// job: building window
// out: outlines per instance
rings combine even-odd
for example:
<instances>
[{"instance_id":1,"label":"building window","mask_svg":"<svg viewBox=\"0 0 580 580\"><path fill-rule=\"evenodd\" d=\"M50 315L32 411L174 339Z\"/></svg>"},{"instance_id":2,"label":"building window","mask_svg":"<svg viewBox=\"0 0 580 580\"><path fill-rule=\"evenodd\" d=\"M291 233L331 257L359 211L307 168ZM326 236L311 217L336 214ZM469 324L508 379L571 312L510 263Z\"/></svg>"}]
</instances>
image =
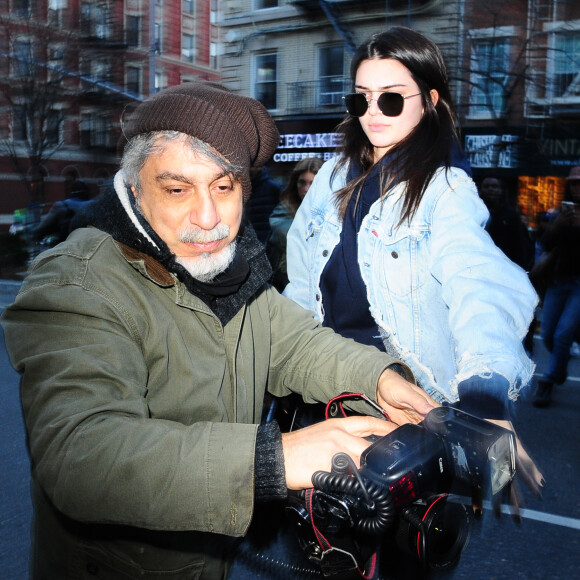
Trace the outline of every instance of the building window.
<instances>
[{"instance_id":1,"label":"building window","mask_svg":"<svg viewBox=\"0 0 580 580\"><path fill-rule=\"evenodd\" d=\"M51 111L48 115L45 124L45 140L47 144L53 146L57 145L60 141L60 134L61 116L58 111Z\"/></svg>"},{"instance_id":2,"label":"building window","mask_svg":"<svg viewBox=\"0 0 580 580\"><path fill-rule=\"evenodd\" d=\"M111 80L111 65L110 61L106 58L97 58L90 61L90 75L92 79L97 82L107 82Z\"/></svg>"},{"instance_id":3,"label":"building window","mask_svg":"<svg viewBox=\"0 0 580 580\"><path fill-rule=\"evenodd\" d=\"M110 124L109 120L101 115L96 113L91 113L83 116L81 134L81 144L85 147L103 147L108 148L112 146L111 140L111 135L109 130Z\"/></svg>"},{"instance_id":4,"label":"building window","mask_svg":"<svg viewBox=\"0 0 580 580\"><path fill-rule=\"evenodd\" d=\"M31 39L25 38L17 38L13 44L13 73L16 77L23 78L34 75L33 52L33 44Z\"/></svg>"},{"instance_id":5,"label":"building window","mask_svg":"<svg viewBox=\"0 0 580 580\"><path fill-rule=\"evenodd\" d=\"M108 5L105 3L83 3L81 11L81 29L83 34L90 37L95 37L101 39L107 39L110 35L110 17Z\"/></svg>"},{"instance_id":6,"label":"building window","mask_svg":"<svg viewBox=\"0 0 580 580\"><path fill-rule=\"evenodd\" d=\"M218 44L214 42L210 42L210 68L215 69L219 68L218 67Z\"/></svg>"},{"instance_id":7,"label":"building window","mask_svg":"<svg viewBox=\"0 0 580 580\"><path fill-rule=\"evenodd\" d=\"M318 104L322 106L333 106L342 104L342 97L344 93L344 50L343 45L321 46L318 51L318 64L320 84L319 83Z\"/></svg>"},{"instance_id":8,"label":"building window","mask_svg":"<svg viewBox=\"0 0 580 580\"><path fill-rule=\"evenodd\" d=\"M478 115L493 116L502 115L506 108L506 92L505 88L509 79L509 43L508 39L488 38L490 39L474 41L472 48L471 66L470 115Z\"/></svg>"},{"instance_id":9,"label":"building window","mask_svg":"<svg viewBox=\"0 0 580 580\"><path fill-rule=\"evenodd\" d=\"M141 45L141 16L136 16L128 15L126 18L126 28L125 32L126 40L127 45L137 47Z\"/></svg>"},{"instance_id":10,"label":"building window","mask_svg":"<svg viewBox=\"0 0 580 580\"><path fill-rule=\"evenodd\" d=\"M191 15L194 15L195 11L195 4L194 0L182 0L182 9L183 13Z\"/></svg>"},{"instance_id":11,"label":"building window","mask_svg":"<svg viewBox=\"0 0 580 580\"><path fill-rule=\"evenodd\" d=\"M182 45L181 52L183 60L191 63L194 62L196 54L195 47L195 39L194 35L190 34L182 34Z\"/></svg>"},{"instance_id":12,"label":"building window","mask_svg":"<svg viewBox=\"0 0 580 580\"><path fill-rule=\"evenodd\" d=\"M155 23L154 28L154 34L155 36L154 41L155 53L157 54L161 54L162 50L162 25L159 23Z\"/></svg>"},{"instance_id":13,"label":"building window","mask_svg":"<svg viewBox=\"0 0 580 580\"><path fill-rule=\"evenodd\" d=\"M106 57L98 57L94 58L84 58L81 63L81 72L90 84L90 90L94 90L94 84L97 84L111 81L111 62Z\"/></svg>"},{"instance_id":14,"label":"building window","mask_svg":"<svg viewBox=\"0 0 580 580\"><path fill-rule=\"evenodd\" d=\"M55 44L51 43L48 47L48 63L47 75L48 80L61 82L65 76L64 68L65 66L66 46L63 44Z\"/></svg>"},{"instance_id":15,"label":"building window","mask_svg":"<svg viewBox=\"0 0 580 580\"><path fill-rule=\"evenodd\" d=\"M62 70L64 63L66 49L65 45L51 43L48 47L48 76L49 80L58 80L62 78Z\"/></svg>"},{"instance_id":16,"label":"building window","mask_svg":"<svg viewBox=\"0 0 580 580\"><path fill-rule=\"evenodd\" d=\"M529 221L528 226L535 228L539 225L538 222L543 217L539 214L546 212L555 207L559 207L564 197L566 180L560 176L518 176L518 188L517 205L522 208Z\"/></svg>"},{"instance_id":17,"label":"building window","mask_svg":"<svg viewBox=\"0 0 580 580\"><path fill-rule=\"evenodd\" d=\"M128 66L126 70L126 90L131 93L138 95L140 95L142 90L142 72L140 68L132 66Z\"/></svg>"},{"instance_id":18,"label":"building window","mask_svg":"<svg viewBox=\"0 0 580 580\"><path fill-rule=\"evenodd\" d=\"M60 112L53 110L49 111L44 118L29 106L14 106L12 116L12 139L15 141L26 141L28 140L42 142L49 146L56 146L60 141L60 128L62 121L62 116Z\"/></svg>"},{"instance_id":19,"label":"building window","mask_svg":"<svg viewBox=\"0 0 580 580\"><path fill-rule=\"evenodd\" d=\"M31 0L12 0L12 13L16 16L21 18L30 16L31 8Z\"/></svg>"},{"instance_id":20,"label":"building window","mask_svg":"<svg viewBox=\"0 0 580 580\"><path fill-rule=\"evenodd\" d=\"M279 4L278 0L254 0L254 9L258 10L278 7L280 5Z\"/></svg>"},{"instance_id":21,"label":"building window","mask_svg":"<svg viewBox=\"0 0 580 580\"><path fill-rule=\"evenodd\" d=\"M164 88L163 75L163 73L159 71L155 71L154 80L154 90L156 93L160 91Z\"/></svg>"},{"instance_id":22,"label":"building window","mask_svg":"<svg viewBox=\"0 0 580 580\"><path fill-rule=\"evenodd\" d=\"M552 84L552 97L580 97L580 31L576 31L572 33L563 33L557 34L555 38L554 69Z\"/></svg>"},{"instance_id":23,"label":"building window","mask_svg":"<svg viewBox=\"0 0 580 580\"><path fill-rule=\"evenodd\" d=\"M63 23L63 18L64 12L67 7L67 0L49 0L48 5L48 20L49 24L57 27L61 27Z\"/></svg>"},{"instance_id":24,"label":"building window","mask_svg":"<svg viewBox=\"0 0 580 580\"><path fill-rule=\"evenodd\" d=\"M29 134L30 112L25 106L16 106L13 108L12 125L12 137L14 141L26 141Z\"/></svg>"},{"instance_id":25,"label":"building window","mask_svg":"<svg viewBox=\"0 0 580 580\"><path fill-rule=\"evenodd\" d=\"M254 71L255 75L254 84L254 97L261 102L268 109L277 109L277 53L269 53L267 54L260 54L255 56L255 67Z\"/></svg>"}]
</instances>

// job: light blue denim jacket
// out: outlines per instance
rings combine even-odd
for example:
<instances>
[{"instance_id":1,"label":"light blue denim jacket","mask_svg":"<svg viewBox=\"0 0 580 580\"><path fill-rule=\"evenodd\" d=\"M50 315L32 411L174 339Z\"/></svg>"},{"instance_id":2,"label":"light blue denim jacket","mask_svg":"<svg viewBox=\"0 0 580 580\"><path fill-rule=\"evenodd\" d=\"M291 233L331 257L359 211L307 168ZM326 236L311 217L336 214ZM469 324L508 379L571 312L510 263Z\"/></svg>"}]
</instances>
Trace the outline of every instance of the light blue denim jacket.
<instances>
[{"instance_id":1,"label":"light blue denim jacket","mask_svg":"<svg viewBox=\"0 0 580 580\"><path fill-rule=\"evenodd\" d=\"M532 377L534 365L525 352L522 342L532 319L537 297L524 271L505 256L494 244L484 228L489 216L473 181L463 170L455 168L446 171L442 168L433 178L412 220L397 227L401 210L404 183L396 186L385 200L375 202L362 223L358 237L359 262L372 314L385 340L388 352L394 352L411 367L420 385L439 402L458 402L458 383L473 376L488 377L495 373L507 378L508 398L513 401ZM323 165L298 211L288 235L287 253L289 284L283 293L313 312L321 322L324 318L324 305L321 301L320 276L338 241L342 227L333 198L334 192L344 186L346 173L344 168L330 181L336 158Z\"/></svg>"}]
</instances>

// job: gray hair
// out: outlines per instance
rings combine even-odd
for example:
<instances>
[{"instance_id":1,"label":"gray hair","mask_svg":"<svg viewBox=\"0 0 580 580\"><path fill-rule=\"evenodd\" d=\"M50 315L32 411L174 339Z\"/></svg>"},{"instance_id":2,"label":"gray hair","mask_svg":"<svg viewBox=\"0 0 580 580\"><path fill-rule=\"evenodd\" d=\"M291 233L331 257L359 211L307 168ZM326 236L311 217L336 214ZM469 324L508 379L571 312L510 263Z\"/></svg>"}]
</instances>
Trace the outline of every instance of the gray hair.
<instances>
[{"instance_id":1,"label":"gray hair","mask_svg":"<svg viewBox=\"0 0 580 580\"><path fill-rule=\"evenodd\" d=\"M161 154L169 142L184 141L196 153L204 156L214 162L226 173L232 176L233 180L240 181L244 173L242 167L229 162L207 143L196 137L177 131L155 131L136 135L131 138L125 146L120 166L124 173L126 183L135 187L136 192L140 194L142 189L140 179L140 171L150 155Z\"/></svg>"}]
</instances>

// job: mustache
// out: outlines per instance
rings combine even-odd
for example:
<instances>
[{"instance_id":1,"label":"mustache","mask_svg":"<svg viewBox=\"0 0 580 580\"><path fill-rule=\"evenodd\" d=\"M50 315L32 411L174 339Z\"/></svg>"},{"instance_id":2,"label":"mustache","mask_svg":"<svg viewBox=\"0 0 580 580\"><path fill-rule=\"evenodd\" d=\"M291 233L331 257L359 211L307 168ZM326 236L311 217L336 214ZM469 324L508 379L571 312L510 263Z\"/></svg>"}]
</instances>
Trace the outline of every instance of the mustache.
<instances>
[{"instance_id":1,"label":"mustache","mask_svg":"<svg viewBox=\"0 0 580 580\"><path fill-rule=\"evenodd\" d=\"M201 228L197 227L190 228L182 231L179 234L180 241L188 243L204 243L216 241L229 237L230 229L228 225L220 223L210 230L205 230Z\"/></svg>"}]
</instances>

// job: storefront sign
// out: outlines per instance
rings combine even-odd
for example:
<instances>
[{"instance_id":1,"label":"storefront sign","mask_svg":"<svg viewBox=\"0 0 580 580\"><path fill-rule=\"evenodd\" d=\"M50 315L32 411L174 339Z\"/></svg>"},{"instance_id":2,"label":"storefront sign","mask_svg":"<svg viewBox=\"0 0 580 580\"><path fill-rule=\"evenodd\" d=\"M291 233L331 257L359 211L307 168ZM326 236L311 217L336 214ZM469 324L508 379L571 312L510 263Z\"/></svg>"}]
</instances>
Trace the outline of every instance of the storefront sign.
<instances>
[{"instance_id":1,"label":"storefront sign","mask_svg":"<svg viewBox=\"0 0 580 580\"><path fill-rule=\"evenodd\" d=\"M287 133L281 135L279 147L273 157L273 162L296 162L307 157L318 157L326 161L334 156L336 147L340 144L340 135L337 133ZM293 150L291 151L282 151L284 150Z\"/></svg>"},{"instance_id":2,"label":"storefront sign","mask_svg":"<svg viewBox=\"0 0 580 580\"><path fill-rule=\"evenodd\" d=\"M281 135L279 149L295 149L299 148L334 149L340 144L340 135L337 133L300 133L296 134L285 134Z\"/></svg>"},{"instance_id":3,"label":"storefront sign","mask_svg":"<svg viewBox=\"0 0 580 580\"><path fill-rule=\"evenodd\" d=\"M518 137L514 135L466 135L465 140L465 150L472 168L516 168L518 165Z\"/></svg>"},{"instance_id":4,"label":"storefront sign","mask_svg":"<svg viewBox=\"0 0 580 580\"><path fill-rule=\"evenodd\" d=\"M580 139L574 138L546 138L539 143L539 148L541 153L550 159L551 165L566 166L575 166L580 165Z\"/></svg>"}]
</instances>

